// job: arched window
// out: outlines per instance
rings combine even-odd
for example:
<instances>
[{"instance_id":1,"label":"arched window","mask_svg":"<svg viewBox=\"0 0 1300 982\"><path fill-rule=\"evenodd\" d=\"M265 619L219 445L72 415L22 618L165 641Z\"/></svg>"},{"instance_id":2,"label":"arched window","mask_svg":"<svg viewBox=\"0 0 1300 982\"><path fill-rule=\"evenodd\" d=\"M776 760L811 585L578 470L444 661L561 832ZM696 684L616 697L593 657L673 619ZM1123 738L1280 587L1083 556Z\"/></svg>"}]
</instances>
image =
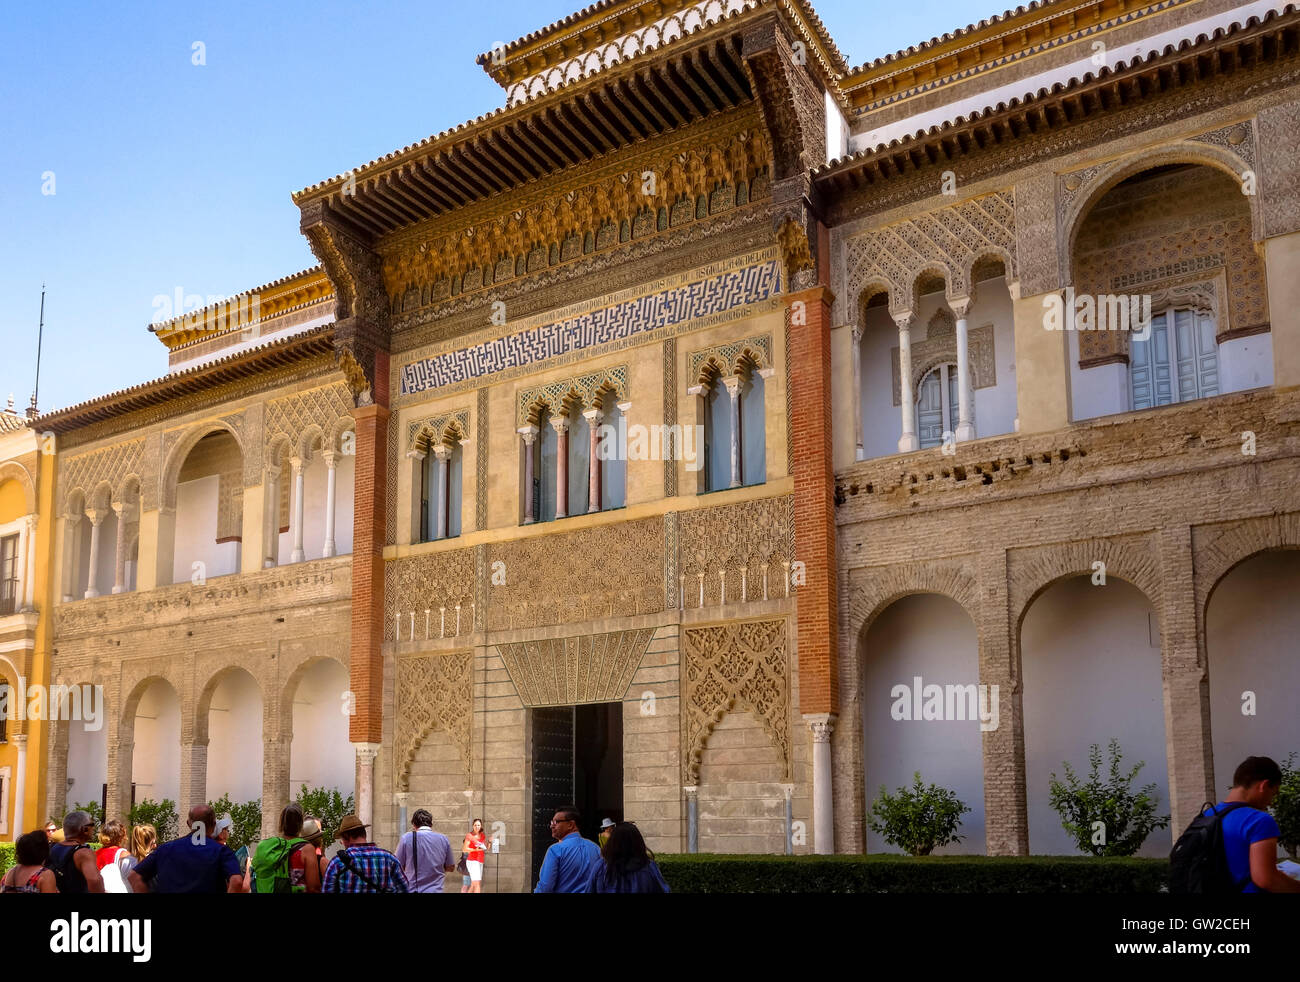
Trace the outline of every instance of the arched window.
<instances>
[{"instance_id":1,"label":"arched window","mask_svg":"<svg viewBox=\"0 0 1300 982\"><path fill-rule=\"evenodd\" d=\"M537 465L534 471L536 476L534 491L535 504L534 513L538 522L552 521L557 515L557 498L556 491L559 441L560 429L567 427L567 420L562 416L553 417L548 409L539 414L539 433L536 443Z\"/></svg>"},{"instance_id":2,"label":"arched window","mask_svg":"<svg viewBox=\"0 0 1300 982\"><path fill-rule=\"evenodd\" d=\"M620 431L625 431L626 423L622 409L613 396L609 395L605 399L601 425L600 446L605 448L597 454L605 458L598 460L600 471L600 502L602 511L622 507L626 504L627 457L626 438L620 439Z\"/></svg>"},{"instance_id":3,"label":"arched window","mask_svg":"<svg viewBox=\"0 0 1300 982\"><path fill-rule=\"evenodd\" d=\"M586 514L590 510L591 450L590 441L592 429L590 419L583 413L576 410L570 411L567 445L567 516Z\"/></svg>"},{"instance_id":4,"label":"arched window","mask_svg":"<svg viewBox=\"0 0 1300 982\"><path fill-rule=\"evenodd\" d=\"M0 537L0 616L12 615L19 607L19 551L20 533L14 533Z\"/></svg>"},{"instance_id":5,"label":"arched window","mask_svg":"<svg viewBox=\"0 0 1300 982\"><path fill-rule=\"evenodd\" d=\"M1208 397L1219 394L1218 347L1215 336L1215 320L1210 312L1188 308L1169 308L1152 317L1150 329L1142 339L1137 332L1131 336L1129 377L1132 409L1137 410Z\"/></svg>"},{"instance_id":6,"label":"arched window","mask_svg":"<svg viewBox=\"0 0 1300 982\"><path fill-rule=\"evenodd\" d=\"M459 536L461 529L463 457L462 446L454 434L448 441L432 446L423 463L422 541L433 541Z\"/></svg>"},{"instance_id":7,"label":"arched window","mask_svg":"<svg viewBox=\"0 0 1300 982\"><path fill-rule=\"evenodd\" d=\"M917 423L920 449L942 446L944 442L944 433L955 434L959 417L958 384L956 363L940 364L929 371L918 386L917 397Z\"/></svg>"},{"instance_id":8,"label":"arched window","mask_svg":"<svg viewBox=\"0 0 1300 982\"><path fill-rule=\"evenodd\" d=\"M704 449L708 491L762 484L766 479L765 373L748 365L735 375L714 377L704 394Z\"/></svg>"}]
</instances>

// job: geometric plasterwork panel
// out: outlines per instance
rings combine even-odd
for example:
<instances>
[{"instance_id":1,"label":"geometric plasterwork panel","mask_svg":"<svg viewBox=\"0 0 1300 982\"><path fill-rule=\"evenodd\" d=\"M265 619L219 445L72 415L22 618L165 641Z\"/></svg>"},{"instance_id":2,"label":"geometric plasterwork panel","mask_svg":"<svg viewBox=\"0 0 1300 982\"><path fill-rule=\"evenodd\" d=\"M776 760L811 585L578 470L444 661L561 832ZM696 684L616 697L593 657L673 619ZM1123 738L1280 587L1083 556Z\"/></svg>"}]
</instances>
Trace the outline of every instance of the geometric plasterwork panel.
<instances>
[{"instance_id":1,"label":"geometric plasterwork panel","mask_svg":"<svg viewBox=\"0 0 1300 982\"><path fill-rule=\"evenodd\" d=\"M729 712L737 709L754 713L780 755L786 780L791 774L787 624L785 619L739 622L716 626L683 629L682 655L684 660L686 751L684 759L684 785L698 784L701 754L715 725Z\"/></svg>"},{"instance_id":2,"label":"geometric plasterwork panel","mask_svg":"<svg viewBox=\"0 0 1300 982\"><path fill-rule=\"evenodd\" d=\"M943 271L947 296L956 298L972 296L972 267L983 256L998 256L1006 267L1006 280L1013 283L1018 277L1015 224L1015 200L1013 190L1003 190L972 199L859 235L849 241L846 257L848 295L855 306L862 289L873 283L887 287L891 316L913 308L915 282L926 269Z\"/></svg>"},{"instance_id":3,"label":"geometric plasterwork panel","mask_svg":"<svg viewBox=\"0 0 1300 982\"><path fill-rule=\"evenodd\" d=\"M653 627L574 637L545 639L498 644L497 648L524 706L544 706L623 701L654 631Z\"/></svg>"},{"instance_id":4,"label":"geometric plasterwork panel","mask_svg":"<svg viewBox=\"0 0 1300 982\"><path fill-rule=\"evenodd\" d=\"M88 498L102 482L107 481L112 488L112 500L120 500L125 478L132 475L140 475L141 463L144 453L144 440L140 439L69 458L64 459L60 482L63 488L62 500L66 501L69 492L80 488Z\"/></svg>"},{"instance_id":5,"label":"geometric plasterwork panel","mask_svg":"<svg viewBox=\"0 0 1300 982\"><path fill-rule=\"evenodd\" d=\"M517 396L517 408L516 427L522 427L535 420L539 407L545 405L554 416L566 402L579 410L596 407L604 393L613 392L616 402L628 402L628 367L624 364L584 375L556 380L540 385L519 389Z\"/></svg>"},{"instance_id":6,"label":"geometric plasterwork panel","mask_svg":"<svg viewBox=\"0 0 1300 982\"><path fill-rule=\"evenodd\" d=\"M287 436L296 454L306 428L315 425L328 439L342 419L350 424L352 404L346 383L340 382L297 392L285 397L268 401L264 426L267 444L279 436Z\"/></svg>"},{"instance_id":7,"label":"geometric plasterwork panel","mask_svg":"<svg viewBox=\"0 0 1300 982\"><path fill-rule=\"evenodd\" d=\"M396 661L396 703L397 729L394 745L394 766L397 790L409 791L409 774L414 755L422 741L434 730L445 732L460 754L467 786L471 775L472 671L473 651L464 650L446 653L398 657Z\"/></svg>"},{"instance_id":8,"label":"geometric plasterwork panel","mask_svg":"<svg viewBox=\"0 0 1300 982\"><path fill-rule=\"evenodd\" d=\"M460 434L460 439L464 440L469 438L469 410L466 408L412 421L408 424L405 445L407 451L417 449L417 437L421 438L421 443L427 447L437 446L445 441L449 429L454 423Z\"/></svg>"},{"instance_id":9,"label":"geometric plasterwork panel","mask_svg":"<svg viewBox=\"0 0 1300 982\"><path fill-rule=\"evenodd\" d=\"M385 564L385 610L384 639L409 641L413 632L416 640L452 637L472 633L475 614L474 602L476 581L474 549L460 549L394 560ZM396 638L399 615L401 638Z\"/></svg>"},{"instance_id":10,"label":"geometric plasterwork panel","mask_svg":"<svg viewBox=\"0 0 1300 982\"><path fill-rule=\"evenodd\" d=\"M671 584L672 593L681 595L685 608L712 606L724 602L721 591L726 590L725 602L737 602L785 598L789 565L795 560L794 547L793 496L786 495L685 511L680 514L680 573Z\"/></svg>"},{"instance_id":11,"label":"geometric plasterwork panel","mask_svg":"<svg viewBox=\"0 0 1300 982\"><path fill-rule=\"evenodd\" d=\"M719 374L729 376L740 374L745 362L752 362L757 369L772 369L772 339L770 334L743 339L693 352L689 355L687 376L693 384L704 384L707 380L702 377L705 367L711 363Z\"/></svg>"},{"instance_id":12,"label":"geometric plasterwork panel","mask_svg":"<svg viewBox=\"0 0 1300 982\"><path fill-rule=\"evenodd\" d=\"M996 375L993 324L968 331L968 352L973 389L996 386ZM912 344L913 376L913 392L918 393L921 380L935 365L947 362L956 363L956 335L941 334ZM891 351L893 406L901 406L901 377L899 363L899 349L895 346Z\"/></svg>"}]
</instances>

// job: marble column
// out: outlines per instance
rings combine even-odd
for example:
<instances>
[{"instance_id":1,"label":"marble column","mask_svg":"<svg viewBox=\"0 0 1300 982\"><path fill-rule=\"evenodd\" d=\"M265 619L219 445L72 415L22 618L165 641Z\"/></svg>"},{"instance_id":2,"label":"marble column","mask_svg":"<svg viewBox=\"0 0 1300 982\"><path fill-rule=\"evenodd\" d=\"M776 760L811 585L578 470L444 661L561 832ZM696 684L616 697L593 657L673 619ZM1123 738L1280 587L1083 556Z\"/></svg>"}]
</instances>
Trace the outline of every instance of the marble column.
<instances>
[{"instance_id":1,"label":"marble column","mask_svg":"<svg viewBox=\"0 0 1300 982\"><path fill-rule=\"evenodd\" d=\"M568 438L569 422L566 416L556 416L550 418L550 425L556 430L557 436L556 499L556 508L555 517L559 519L568 517Z\"/></svg>"},{"instance_id":2,"label":"marble column","mask_svg":"<svg viewBox=\"0 0 1300 982\"><path fill-rule=\"evenodd\" d=\"M813 735L814 852L818 854L833 854L834 848L833 798L830 737L836 718L834 714L821 713L804 715Z\"/></svg>"},{"instance_id":3,"label":"marble column","mask_svg":"<svg viewBox=\"0 0 1300 982\"><path fill-rule=\"evenodd\" d=\"M916 397L913 389L910 329L914 314L909 311L893 315L898 328L899 338L900 400L902 415L902 432L898 445L899 452L909 452L918 449L919 443L916 427Z\"/></svg>"},{"instance_id":4,"label":"marble column","mask_svg":"<svg viewBox=\"0 0 1300 982\"><path fill-rule=\"evenodd\" d=\"M374 812L374 795L375 789L374 780L375 760L381 748L380 743L354 743L357 766L357 813L362 822L366 825L372 840L375 833L373 828Z\"/></svg>"},{"instance_id":5,"label":"marble column","mask_svg":"<svg viewBox=\"0 0 1300 982\"><path fill-rule=\"evenodd\" d=\"M435 528L435 539L445 539L448 533L449 471L449 458L452 450L445 445L439 444L433 448L436 461L436 500L437 510Z\"/></svg>"},{"instance_id":6,"label":"marble column","mask_svg":"<svg viewBox=\"0 0 1300 982\"><path fill-rule=\"evenodd\" d=\"M101 523L106 516L106 510L88 509L85 514L92 524L89 552L87 589L84 595L87 599L101 596L97 587L97 568L99 552Z\"/></svg>"},{"instance_id":7,"label":"marble column","mask_svg":"<svg viewBox=\"0 0 1300 982\"><path fill-rule=\"evenodd\" d=\"M65 518L65 526L62 559L63 602L73 602L79 578L79 551L81 513L69 513Z\"/></svg>"},{"instance_id":8,"label":"marble column","mask_svg":"<svg viewBox=\"0 0 1300 982\"><path fill-rule=\"evenodd\" d=\"M684 786L683 790L686 796L687 804L687 852L691 854L698 853L698 786Z\"/></svg>"},{"instance_id":9,"label":"marble column","mask_svg":"<svg viewBox=\"0 0 1300 982\"><path fill-rule=\"evenodd\" d=\"M854 408L855 460L864 460L864 446L862 408L861 375L861 344L864 332L863 326L855 324L851 328L852 348L853 390L852 403Z\"/></svg>"},{"instance_id":10,"label":"marble column","mask_svg":"<svg viewBox=\"0 0 1300 982\"><path fill-rule=\"evenodd\" d=\"M603 416L599 408L591 408L583 412L589 428L589 476L588 513L601 511L601 469L598 457L599 439L599 431Z\"/></svg>"},{"instance_id":11,"label":"marble column","mask_svg":"<svg viewBox=\"0 0 1300 982\"><path fill-rule=\"evenodd\" d=\"M956 318L956 336L958 387L958 418L955 434L958 443L975 439L976 435L972 417L972 388L968 342L968 327L967 314L973 298L961 298L956 300L950 300L949 305Z\"/></svg>"},{"instance_id":12,"label":"marble column","mask_svg":"<svg viewBox=\"0 0 1300 982\"><path fill-rule=\"evenodd\" d=\"M741 457L740 412L739 398L742 379L738 376L730 376L722 379L730 400L729 414L730 424L730 467L731 475L730 488L741 487Z\"/></svg>"},{"instance_id":13,"label":"marble column","mask_svg":"<svg viewBox=\"0 0 1300 982\"><path fill-rule=\"evenodd\" d=\"M534 444L539 432L538 427L530 425L518 429L524 444L524 524L535 523L533 486L534 482Z\"/></svg>"},{"instance_id":14,"label":"marble column","mask_svg":"<svg viewBox=\"0 0 1300 982\"><path fill-rule=\"evenodd\" d=\"M127 516L128 512L126 504L122 502L114 502L111 506L116 515L117 521L115 549L115 576L112 594L119 594L125 592L126 534Z\"/></svg>"},{"instance_id":15,"label":"marble column","mask_svg":"<svg viewBox=\"0 0 1300 982\"><path fill-rule=\"evenodd\" d=\"M13 742L16 748L16 775L10 796L13 801L13 825L10 838L15 842L23 834L25 818L24 807L26 792L27 744L28 735L24 733L10 735L8 739Z\"/></svg>"},{"instance_id":16,"label":"marble column","mask_svg":"<svg viewBox=\"0 0 1300 982\"><path fill-rule=\"evenodd\" d=\"M337 551L335 537L336 526L337 466L337 452L333 450L322 451L322 456L327 466L327 476L325 528L325 534L322 557L334 557Z\"/></svg>"},{"instance_id":17,"label":"marble column","mask_svg":"<svg viewBox=\"0 0 1300 982\"><path fill-rule=\"evenodd\" d=\"M293 482L293 506L291 516L292 551L291 563L299 563L305 559L303 540L305 475L304 470L304 459L293 456L290 460Z\"/></svg>"},{"instance_id":18,"label":"marble column","mask_svg":"<svg viewBox=\"0 0 1300 982\"><path fill-rule=\"evenodd\" d=\"M280 491L279 486L280 470L279 466L271 466L267 468L266 490L266 501L264 519L264 550L263 564L264 568L272 568L278 565L280 524Z\"/></svg>"}]
</instances>

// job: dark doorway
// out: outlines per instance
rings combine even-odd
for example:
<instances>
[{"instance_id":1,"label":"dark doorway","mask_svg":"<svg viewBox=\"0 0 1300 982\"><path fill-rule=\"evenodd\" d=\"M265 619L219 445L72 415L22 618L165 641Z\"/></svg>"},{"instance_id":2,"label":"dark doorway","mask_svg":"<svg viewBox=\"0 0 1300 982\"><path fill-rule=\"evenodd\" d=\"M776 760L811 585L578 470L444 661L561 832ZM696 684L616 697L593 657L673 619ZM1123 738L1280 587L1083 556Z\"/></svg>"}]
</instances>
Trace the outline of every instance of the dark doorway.
<instances>
[{"instance_id":1,"label":"dark doorway","mask_svg":"<svg viewBox=\"0 0 1300 982\"><path fill-rule=\"evenodd\" d=\"M550 833L550 820L558 808L572 803L581 812L580 835L596 842L602 818L608 817L617 822L623 819L623 724L621 702L532 709L533 758L532 763L533 792L532 815L532 883L535 887L545 852L554 841Z\"/></svg>"}]
</instances>

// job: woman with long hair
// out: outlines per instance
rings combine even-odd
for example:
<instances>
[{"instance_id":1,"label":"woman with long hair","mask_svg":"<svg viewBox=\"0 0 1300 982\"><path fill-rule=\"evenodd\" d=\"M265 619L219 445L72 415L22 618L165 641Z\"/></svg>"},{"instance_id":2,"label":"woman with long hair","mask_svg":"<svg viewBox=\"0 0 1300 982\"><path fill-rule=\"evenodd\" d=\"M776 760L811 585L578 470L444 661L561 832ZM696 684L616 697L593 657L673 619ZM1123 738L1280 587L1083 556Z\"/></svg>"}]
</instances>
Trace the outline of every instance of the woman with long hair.
<instances>
[{"instance_id":1,"label":"woman with long hair","mask_svg":"<svg viewBox=\"0 0 1300 982\"><path fill-rule=\"evenodd\" d=\"M15 865L8 870L0 882L0 893L56 893L55 874L44 866L49 854L49 840L44 830L37 830L20 836L15 845Z\"/></svg>"},{"instance_id":2,"label":"woman with long hair","mask_svg":"<svg viewBox=\"0 0 1300 982\"><path fill-rule=\"evenodd\" d=\"M463 886L461 892L480 893L488 841L495 841L495 836L490 840L485 837L482 819L475 818L472 823L471 831L464 837L462 849L466 856L466 865L470 879L470 885L467 892Z\"/></svg>"},{"instance_id":3,"label":"woman with long hair","mask_svg":"<svg viewBox=\"0 0 1300 982\"><path fill-rule=\"evenodd\" d=\"M145 824L133 826L131 834L130 857L123 862L123 879L129 890L130 886L129 874L137 865L157 848L157 833L154 826Z\"/></svg>"},{"instance_id":4,"label":"woman with long hair","mask_svg":"<svg viewBox=\"0 0 1300 982\"><path fill-rule=\"evenodd\" d=\"M595 864L586 892L593 893L671 893L654 859L654 855L646 846L642 835L633 823L623 822L614 827L601 852L601 861Z\"/></svg>"}]
</instances>

